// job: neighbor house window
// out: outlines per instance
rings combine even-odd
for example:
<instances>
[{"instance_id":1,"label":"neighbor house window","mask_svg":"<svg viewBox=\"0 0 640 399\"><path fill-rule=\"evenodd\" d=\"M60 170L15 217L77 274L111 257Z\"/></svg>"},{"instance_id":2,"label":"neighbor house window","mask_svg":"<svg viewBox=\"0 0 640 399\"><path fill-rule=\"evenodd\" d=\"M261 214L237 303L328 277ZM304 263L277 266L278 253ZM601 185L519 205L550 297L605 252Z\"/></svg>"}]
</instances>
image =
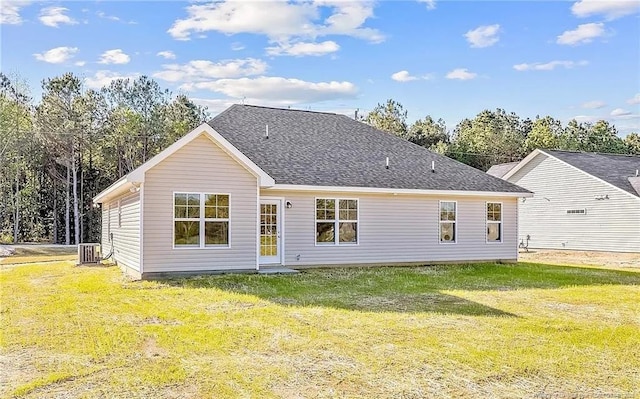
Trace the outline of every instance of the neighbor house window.
<instances>
[{"instance_id":1,"label":"neighbor house window","mask_svg":"<svg viewBox=\"0 0 640 399\"><path fill-rule=\"evenodd\" d=\"M457 209L457 203L454 201L441 201L440 204L439 231L440 243L456 243L456 231Z\"/></svg>"},{"instance_id":2,"label":"neighbor house window","mask_svg":"<svg viewBox=\"0 0 640 399\"><path fill-rule=\"evenodd\" d=\"M492 203L490 202L486 204L487 218L487 242L502 242L502 203Z\"/></svg>"},{"instance_id":3,"label":"neighbor house window","mask_svg":"<svg viewBox=\"0 0 640 399\"><path fill-rule=\"evenodd\" d=\"M586 214L586 209L570 209L566 211L568 215L569 214Z\"/></svg>"},{"instance_id":4,"label":"neighbor house window","mask_svg":"<svg viewBox=\"0 0 640 399\"><path fill-rule=\"evenodd\" d=\"M316 244L327 245L335 244L339 245L354 244L358 243L358 199L316 199Z\"/></svg>"},{"instance_id":5,"label":"neighbor house window","mask_svg":"<svg viewBox=\"0 0 640 399\"><path fill-rule=\"evenodd\" d=\"M229 195L221 194L181 193L174 193L174 247L214 247L218 246L227 247L229 243Z\"/></svg>"}]
</instances>

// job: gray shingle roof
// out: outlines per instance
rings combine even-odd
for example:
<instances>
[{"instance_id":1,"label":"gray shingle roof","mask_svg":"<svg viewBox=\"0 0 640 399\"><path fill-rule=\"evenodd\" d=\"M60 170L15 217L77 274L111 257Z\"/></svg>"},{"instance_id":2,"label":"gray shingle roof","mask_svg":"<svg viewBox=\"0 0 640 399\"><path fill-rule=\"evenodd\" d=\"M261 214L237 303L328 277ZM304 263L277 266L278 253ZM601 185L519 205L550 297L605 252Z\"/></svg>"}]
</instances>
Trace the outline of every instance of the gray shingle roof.
<instances>
[{"instance_id":1,"label":"gray shingle roof","mask_svg":"<svg viewBox=\"0 0 640 399\"><path fill-rule=\"evenodd\" d=\"M609 183L636 196L640 195L634 188L628 178L635 176L636 170L640 170L640 156L613 154L576 152L553 150L543 150L544 152L557 158L585 172Z\"/></svg>"},{"instance_id":2,"label":"gray shingle roof","mask_svg":"<svg viewBox=\"0 0 640 399\"><path fill-rule=\"evenodd\" d=\"M518 162L509 162L511 163L506 163L498 164L494 165L489 168L486 173L490 175L495 177L502 178L503 176L517 165L520 163Z\"/></svg>"},{"instance_id":3,"label":"gray shingle roof","mask_svg":"<svg viewBox=\"0 0 640 399\"><path fill-rule=\"evenodd\" d=\"M273 178L277 184L385 188L529 193L525 189L487 174L481 171L374 128L343 115L308 111L281 109L244 105L234 105L208 122L213 128ZM390 169L385 169L386 157L389 157ZM435 161L435 173L431 172L431 161ZM266 125L270 134L265 138Z\"/></svg>"}]
</instances>

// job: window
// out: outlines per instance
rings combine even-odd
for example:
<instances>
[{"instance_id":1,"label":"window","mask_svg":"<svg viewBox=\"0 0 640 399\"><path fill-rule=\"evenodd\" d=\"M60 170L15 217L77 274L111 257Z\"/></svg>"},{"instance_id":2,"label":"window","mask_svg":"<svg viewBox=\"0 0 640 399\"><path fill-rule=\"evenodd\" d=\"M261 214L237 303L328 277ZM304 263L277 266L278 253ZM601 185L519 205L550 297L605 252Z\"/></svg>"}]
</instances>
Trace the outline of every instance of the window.
<instances>
[{"instance_id":1,"label":"window","mask_svg":"<svg viewBox=\"0 0 640 399\"><path fill-rule=\"evenodd\" d=\"M457 208L457 203L454 201L446 202L441 200L440 204L439 231L440 243L456 243L456 230Z\"/></svg>"},{"instance_id":2,"label":"window","mask_svg":"<svg viewBox=\"0 0 640 399\"><path fill-rule=\"evenodd\" d=\"M487 242L502 242L502 203L487 203Z\"/></svg>"},{"instance_id":3,"label":"window","mask_svg":"<svg viewBox=\"0 0 640 399\"><path fill-rule=\"evenodd\" d=\"M332 245L358 244L358 199L316 199L316 244L325 245Z\"/></svg>"},{"instance_id":4,"label":"window","mask_svg":"<svg viewBox=\"0 0 640 399\"><path fill-rule=\"evenodd\" d=\"M221 194L179 193L174 193L174 247L193 247L197 248L208 247L229 247L229 195Z\"/></svg>"}]
</instances>

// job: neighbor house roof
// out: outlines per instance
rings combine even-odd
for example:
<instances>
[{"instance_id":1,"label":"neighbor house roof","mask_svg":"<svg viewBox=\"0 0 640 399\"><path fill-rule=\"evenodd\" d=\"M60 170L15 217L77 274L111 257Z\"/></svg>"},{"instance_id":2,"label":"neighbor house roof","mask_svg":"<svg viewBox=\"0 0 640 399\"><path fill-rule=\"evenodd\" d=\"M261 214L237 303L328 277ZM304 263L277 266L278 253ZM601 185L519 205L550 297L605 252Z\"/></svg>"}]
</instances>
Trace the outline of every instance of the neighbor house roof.
<instances>
[{"instance_id":1,"label":"neighbor house roof","mask_svg":"<svg viewBox=\"0 0 640 399\"><path fill-rule=\"evenodd\" d=\"M640 197L640 193L633 185L637 185L635 176L640 169L640 156L619 154L596 153L554 150L535 150L515 167L505 174L503 178L507 179L538 155L543 154L553 157L575 168L580 170L636 197Z\"/></svg>"},{"instance_id":2,"label":"neighbor house roof","mask_svg":"<svg viewBox=\"0 0 640 399\"><path fill-rule=\"evenodd\" d=\"M435 153L391 134L339 114L241 105L234 105L210 121L209 125L275 180L276 185L331 186L340 187L367 187L399 189L471 191L517 193L530 193L527 190L444 156ZM388 157L389 169L385 168ZM433 163L435 172L431 172Z\"/></svg>"},{"instance_id":3,"label":"neighbor house roof","mask_svg":"<svg viewBox=\"0 0 640 399\"><path fill-rule=\"evenodd\" d=\"M515 162L514 162L498 164L491 166L487 172L486 173L492 176L496 177L501 178L508 172L516 166L519 162L519 161Z\"/></svg>"},{"instance_id":4,"label":"neighbor house roof","mask_svg":"<svg viewBox=\"0 0 640 399\"><path fill-rule=\"evenodd\" d=\"M640 196L630 183L629 178L635 176L636 171L640 169L640 156L616 154L575 152L552 150L545 150L545 152L587 173L592 175L636 196Z\"/></svg>"}]
</instances>

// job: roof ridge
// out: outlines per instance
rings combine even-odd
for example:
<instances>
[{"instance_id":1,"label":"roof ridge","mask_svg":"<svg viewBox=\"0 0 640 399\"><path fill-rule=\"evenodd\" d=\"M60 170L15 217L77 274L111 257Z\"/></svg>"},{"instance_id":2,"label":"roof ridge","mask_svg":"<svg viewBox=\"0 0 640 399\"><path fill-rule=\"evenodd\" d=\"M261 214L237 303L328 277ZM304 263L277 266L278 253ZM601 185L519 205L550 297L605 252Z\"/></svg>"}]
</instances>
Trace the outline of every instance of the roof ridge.
<instances>
[{"instance_id":1,"label":"roof ridge","mask_svg":"<svg viewBox=\"0 0 640 399\"><path fill-rule=\"evenodd\" d=\"M603 152L584 151L574 150L547 149L541 149L542 151L549 152L560 152L577 154L600 155L612 156L635 157L640 157L640 155L634 154L609 153Z\"/></svg>"},{"instance_id":2,"label":"roof ridge","mask_svg":"<svg viewBox=\"0 0 640 399\"><path fill-rule=\"evenodd\" d=\"M249 104L234 104L227 109L234 107L249 107L267 109L285 111L303 112L310 113L324 114L333 115L343 115L333 112L317 111L292 108L285 108L265 106Z\"/></svg>"}]
</instances>

